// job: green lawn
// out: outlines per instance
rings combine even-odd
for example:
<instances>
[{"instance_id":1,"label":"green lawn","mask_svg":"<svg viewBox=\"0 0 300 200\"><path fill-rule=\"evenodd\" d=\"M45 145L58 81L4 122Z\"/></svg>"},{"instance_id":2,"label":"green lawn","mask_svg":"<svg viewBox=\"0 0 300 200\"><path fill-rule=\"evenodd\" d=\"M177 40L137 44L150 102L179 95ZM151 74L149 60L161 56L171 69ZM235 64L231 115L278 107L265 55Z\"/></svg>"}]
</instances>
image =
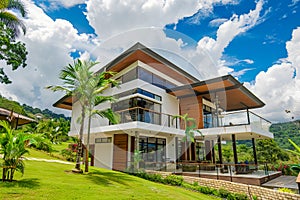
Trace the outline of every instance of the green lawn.
<instances>
[{"instance_id":1,"label":"green lawn","mask_svg":"<svg viewBox=\"0 0 300 200\"><path fill-rule=\"evenodd\" d=\"M201 199L205 200L210 199L218 199L213 197L190 191L177 187L154 183L132 176L119 172L91 167L90 173L82 175L80 174L74 174L69 171L74 166L63 164L42 162L38 161L26 161L25 175L21 178L19 173L16 174L17 181L10 183L6 183L0 182L0 199L85 199L166 199Z\"/></svg>"}]
</instances>

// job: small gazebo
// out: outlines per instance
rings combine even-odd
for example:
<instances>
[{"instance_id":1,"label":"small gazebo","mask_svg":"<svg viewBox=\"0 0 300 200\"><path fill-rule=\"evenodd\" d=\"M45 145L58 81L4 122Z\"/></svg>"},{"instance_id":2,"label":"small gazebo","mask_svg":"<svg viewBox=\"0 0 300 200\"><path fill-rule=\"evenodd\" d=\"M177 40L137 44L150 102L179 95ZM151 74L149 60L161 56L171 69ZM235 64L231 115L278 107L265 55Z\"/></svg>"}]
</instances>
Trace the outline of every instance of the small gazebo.
<instances>
[{"instance_id":1,"label":"small gazebo","mask_svg":"<svg viewBox=\"0 0 300 200\"><path fill-rule=\"evenodd\" d=\"M4 120L9 121L9 123L13 126L11 127L17 128L18 126L34 122L36 122L37 121L33 119L23 115L15 112L13 110L3 109L5 108L0 108L0 120Z\"/></svg>"}]
</instances>

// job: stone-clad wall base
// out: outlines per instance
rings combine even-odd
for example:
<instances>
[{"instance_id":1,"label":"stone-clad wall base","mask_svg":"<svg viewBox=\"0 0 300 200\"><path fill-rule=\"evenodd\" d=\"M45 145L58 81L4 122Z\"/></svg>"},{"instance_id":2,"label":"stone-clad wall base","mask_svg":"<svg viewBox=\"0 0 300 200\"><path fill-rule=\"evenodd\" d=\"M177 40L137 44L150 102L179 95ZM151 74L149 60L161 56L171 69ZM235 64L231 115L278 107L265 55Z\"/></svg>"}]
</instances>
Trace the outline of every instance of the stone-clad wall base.
<instances>
[{"instance_id":1,"label":"stone-clad wall base","mask_svg":"<svg viewBox=\"0 0 300 200\"><path fill-rule=\"evenodd\" d=\"M192 183L197 182L202 186L205 186L213 188L218 189L222 188L231 192L236 193L246 194L251 198L252 196L256 196L258 200L300 200L300 195L296 194L287 193L258 186L244 184L221 180L218 180L202 178L195 177L183 176L185 182ZM160 174L164 177L173 173L169 172L149 171L145 172L150 173L155 173Z\"/></svg>"}]
</instances>

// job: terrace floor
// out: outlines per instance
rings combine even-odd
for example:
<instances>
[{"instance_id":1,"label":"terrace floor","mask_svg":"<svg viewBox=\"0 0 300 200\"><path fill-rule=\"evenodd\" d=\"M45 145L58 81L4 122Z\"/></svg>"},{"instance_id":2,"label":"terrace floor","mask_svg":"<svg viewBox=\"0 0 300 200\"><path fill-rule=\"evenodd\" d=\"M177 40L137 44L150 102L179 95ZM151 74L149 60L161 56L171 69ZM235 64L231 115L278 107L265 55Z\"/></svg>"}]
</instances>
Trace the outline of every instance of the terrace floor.
<instances>
[{"instance_id":1,"label":"terrace floor","mask_svg":"<svg viewBox=\"0 0 300 200\"><path fill-rule=\"evenodd\" d=\"M298 186L296 182L296 178L298 177L292 176L280 176L261 185L264 187L273 188L271 189L278 188L288 188L294 190L298 190Z\"/></svg>"},{"instance_id":2,"label":"terrace floor","mask_svg":"<svg viewBox=\"0 0 300 200\"><path fill-rule=\"evenodd\" d=\"M212 171L200 170L196 170L196 172L182 172L182 170L177 170L176 169L175 174L180 175L197 177L213 179L224 180L234 182L247 184L261 186L265 183L278 177L281 176L281 172L273 171L269 171L267 175L263 170L261 170L255 171L251 173L245 174L225 173L220 173L220 172L216 170Z\"/></svg>"}]
</instances>

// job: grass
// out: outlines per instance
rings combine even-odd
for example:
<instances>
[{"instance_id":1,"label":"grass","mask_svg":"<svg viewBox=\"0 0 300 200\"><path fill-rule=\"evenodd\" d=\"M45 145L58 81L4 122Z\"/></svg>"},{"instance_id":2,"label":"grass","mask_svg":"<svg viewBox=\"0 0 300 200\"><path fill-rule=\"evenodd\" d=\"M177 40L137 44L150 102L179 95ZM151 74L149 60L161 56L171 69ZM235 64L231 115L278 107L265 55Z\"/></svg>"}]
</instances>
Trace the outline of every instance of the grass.
<instances>
[{"instance_id":1,"label":"grass","mask_svg":"<svg viewBox=\"0 0 300 200\"><path fill-rule=\"evenodd\" d=\"M200 199L198 200L218 199L216 198L195 192L186 190L182 188L155 183L119 172L91 167L89 173L81 175L72 173L69 171L73 166L64 164L35 161L25 161L26 167L24 176L22 178L18 172L16 176L17 181L11 182L0 182L0 199L6 200L11 199L87 199Z\"/></svg>"}]
</instances>

